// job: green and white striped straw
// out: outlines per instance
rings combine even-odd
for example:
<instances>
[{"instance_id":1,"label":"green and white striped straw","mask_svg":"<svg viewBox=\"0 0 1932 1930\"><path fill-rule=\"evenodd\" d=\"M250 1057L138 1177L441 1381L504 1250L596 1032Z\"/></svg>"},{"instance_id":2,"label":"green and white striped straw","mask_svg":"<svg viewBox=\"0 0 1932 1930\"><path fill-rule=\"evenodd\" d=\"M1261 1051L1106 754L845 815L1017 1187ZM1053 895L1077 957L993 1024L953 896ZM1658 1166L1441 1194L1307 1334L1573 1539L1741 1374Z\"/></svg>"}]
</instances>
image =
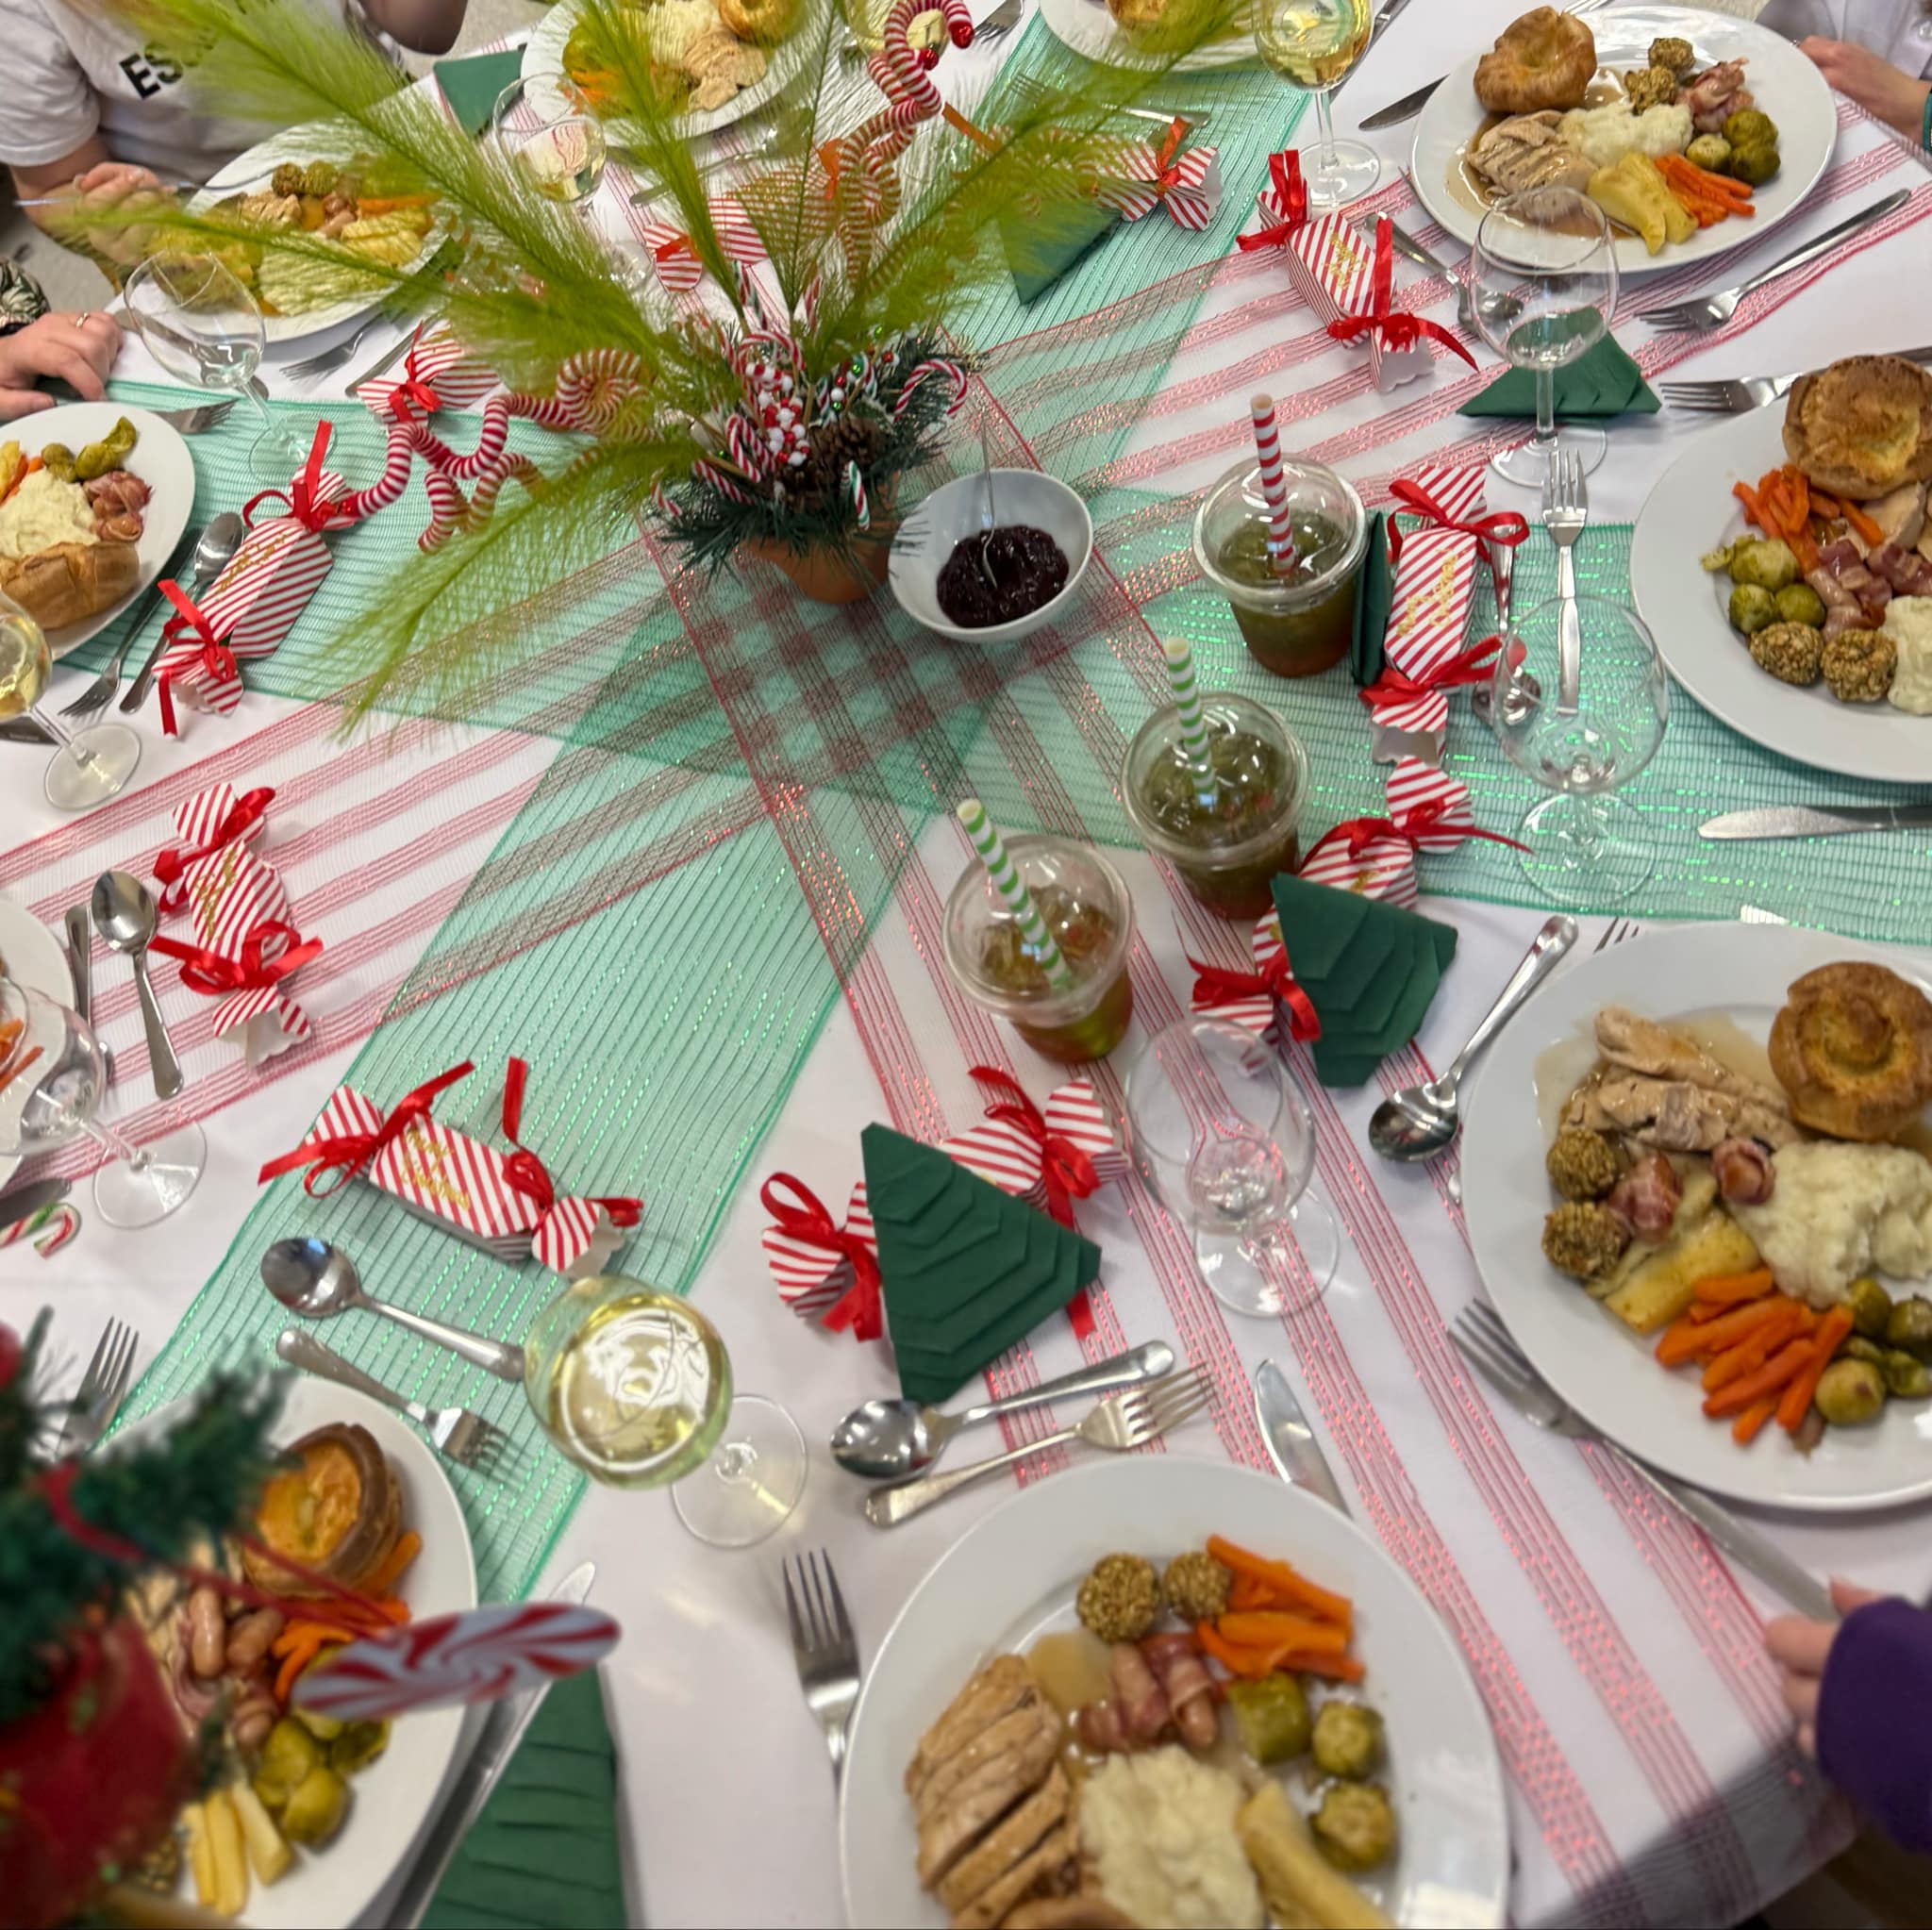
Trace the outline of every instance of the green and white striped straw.
<instances>
[{"instance_id":1,"label":"green and white striped straw","mask_svg":"<svg viewBox=\"0 0 1932 1930\"><path fill-rule=\"evenodd\" d=\"M994 886L1014 915L1027 949L1036 957L1053 990L1063 990L1072 985L1072 973L1055 939L1044 924L994 825L976 798L967 798L955 810Z\"/></svg>"},{"instance_id":2,"label":"green and white striped straw","mask_svg":"<svg viewBox=\"0 0 1932 1930\"><path fill-rule=\"evenodd\" d=\"M1190 644L1184 640L1164 637L1162 643L1170 683L1178 714L1181 742L1189 763L1198 768L1207 766L1209 757L1208 743L1201 708L1193 656Z\"/></svg>"}]
</instances>

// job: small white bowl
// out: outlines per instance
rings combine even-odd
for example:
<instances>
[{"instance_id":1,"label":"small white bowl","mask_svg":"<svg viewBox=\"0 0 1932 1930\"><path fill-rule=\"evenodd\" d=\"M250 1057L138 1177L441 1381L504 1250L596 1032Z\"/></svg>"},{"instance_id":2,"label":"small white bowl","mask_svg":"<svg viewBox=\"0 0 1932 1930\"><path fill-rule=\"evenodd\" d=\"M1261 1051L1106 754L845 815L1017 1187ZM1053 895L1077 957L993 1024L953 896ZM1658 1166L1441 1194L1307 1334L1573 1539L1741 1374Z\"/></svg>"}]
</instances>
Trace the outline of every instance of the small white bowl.
<instances>
[{"instance_id":1,"label":"small white bowl","mask_svg":"<svg viewBox=\"0 0 1932 1930\"><path fill-rule=\"evenodd\" d=\"M1035 470L996 468L991 472L995 511L999 526L1027 525L1045 531L1058 544L1069 562L1068 580L1057 596L1024 618L975 628L957 625L945 618L937 595L938 574L959 541L979 533L985 484L979 472L953 480L925 498L895 537L889 557L889 581L898 605L924 626L956 641L991 644L1022 639L1050 622L1066 607L1087 568L1092 550L1092 524L1085 504L1070 486Z\"/></svg>"}]
</instances>

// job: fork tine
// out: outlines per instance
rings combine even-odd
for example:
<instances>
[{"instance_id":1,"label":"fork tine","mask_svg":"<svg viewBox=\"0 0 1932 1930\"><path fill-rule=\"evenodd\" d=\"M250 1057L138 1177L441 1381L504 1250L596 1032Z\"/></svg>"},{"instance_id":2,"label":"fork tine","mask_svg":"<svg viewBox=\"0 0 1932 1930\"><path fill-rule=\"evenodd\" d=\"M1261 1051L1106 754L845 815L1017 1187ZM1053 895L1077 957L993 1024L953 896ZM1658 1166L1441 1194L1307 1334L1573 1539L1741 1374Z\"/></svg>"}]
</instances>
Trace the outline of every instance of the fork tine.
<instances>
[{"instance_id":1,"label":"fork tine","mask_svg":"<svg viewBox=\"0 0 1932 1930\"><path fill-rule=\"evenodd\" d=\"M834 1650L839 1644L839 1621L832 1608L827 1583L830 1572L829 1556L822 1549L813 1552L810 1558L819 1640L816 1646L823 1651Z\"/></svg>"},{"instance_id":2,"label":"fork tine","mask_svg":"<svg viewBox=\"0 0 1932 1930\"><path fill-rule=\"evenodd\" d=\"M850 1648L854 1642L854 1630L837 1579L836 1572L828 1553L821 1551L834 1615L833 1628L836 1640L843 1648Z\"/></svg>"},{"instance_id":3,"label":"fork tine","mask_svg":"<svg viewBox=\"0 0 1932 1930\"><path fill-rule=\"evenodd\" d=\"M792 1644L795 1655L807 1651L808 1646L792 1584L792 1571L796 1557L788 1556L781 1563L781 1581L785 1597ZM799 1590L803 1591L803 1577L801 1572Z\"/></svg>"},{"instance_id":4,"label":"fork tine","mask_svg":"<svg viewBox=\"0 0 1932 1930\"><path fill-rule=\"evenodd\" d=\"M88 1366L83 1374L74 1398L77 1402L91 1399L99 1383L119 1322L111 1317L107 1323Z\"/></svg>"},{"instance_id":5,"label":"fork tine","mask_svg":"<svg viewBox=\"0 0 1932 1930\"><path fill-rule=\"evenodd\" d=\"M1144 1389L1145 1403L1158 1416L1164 1408L1185 1400L1204 1389L1212 1391L1206 1365L1197 1365L1176 1374L1173 1374Z\"/></svg>"},{"instance_id":6,"label":"fork tine","mask_svg":"<svg viewBox=\"0 0 1932 1930\"><path fill-rule=\"evenodd\" d=\"M1213 1405L1212 1391L1204 1389L1191 1401L1161 1413L1155 1421L1151 1428L1135 1445L1162 1438Z\"/></svg>"},{"instance_id":7,"label":"fork tine","mask_svg":"<svg viewBox=\"0 0 1932 1930\"><path fill-rule=\"evenodd\" d=\"M1472 1325L1478 1325L1490 1336L1507 1359L1526 1373L1534 1373L1534 1369L1511 1332L1493 1306L1485 1302L1472 1302L1468 1310Z\"/></svg>"}]
</instances>

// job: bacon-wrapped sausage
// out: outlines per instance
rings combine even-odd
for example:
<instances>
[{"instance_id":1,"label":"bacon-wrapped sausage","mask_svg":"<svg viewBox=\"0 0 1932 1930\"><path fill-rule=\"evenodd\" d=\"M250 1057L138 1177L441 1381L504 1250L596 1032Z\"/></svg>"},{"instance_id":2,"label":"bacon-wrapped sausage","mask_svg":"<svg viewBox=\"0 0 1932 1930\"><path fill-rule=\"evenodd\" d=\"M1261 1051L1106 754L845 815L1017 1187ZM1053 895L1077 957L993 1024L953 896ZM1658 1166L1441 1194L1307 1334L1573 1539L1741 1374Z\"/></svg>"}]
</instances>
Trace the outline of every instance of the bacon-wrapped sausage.
<instances>
[{"instance_id":1,"label":"bacon-wrapped sausage","mask_svg":"<svg viewBox=\"0 0 1932 1930\"><path fill-rule=\"evenodd\" d=\"M1102 1700L1082 1706L1074 1714L1074 1722L1075 1733L1082 1747L1095 1754L1124 1753L1133 1747L1119 1712L1109 1701Z\"/></svg>"},{"instance_id":2,"label":"bacon-wrapped sausage","mask_svg":"<svg viewBox=\"0 0 1932 1930\"><path fill-rule=\"evenodd\" d=\"M1732 1138L1722 1141L1711 1151L1712 1170L1721 1198L1729 1206L1761 1206L1771 1200L1775 1183L1775 1169L1768 1153L1756 1140Z\"/></svg>"},{"instance_id":3,"label":"bacon-wrapped sausage","mask_svg":"<svg viewBox=\"0 0 1932 1930\"><path fill-rule=\"evenodd\" d=\"M95 533L102 541L116 542L137 542L142 532L142 520L137 512L125 512L104 517L96 514Z\"/></svg>"},{"instance_id":4,"label":"bacon-wrapped sausage","mask_svg":"<svg viewBox=\"0 0 1932 1930\"><path fill-rule=\"evenodd\" d=\"M1681 1184L1666 1155L1655 1151L1639 1159L1619 1181L1605 1204L1630 1225L1636 1237L1651 1242L1662 1241L1670 1233L1681 1193Z\"/></svg>"},{"instance_id":5,"label":"bacon-wrapped sausage","mask_svg":"<svg viewBox=\"0 0 1932 1930\"><path fill-rule=\"evenodd\" d=\"M1130 1746L1154 1741L1171 1718L1166 1695L1147 1658L1133 1643L1114 1643L1110 1654L1111 1703L1126 1733Z\"/></svg>"},{"instance_id":6,"label":"bacon-wrapped sausage","mask_svg":"<svg viewBox=\"0 0 1932 1930\"><path fill-rule=\"evenodd\" d=\"M1177 1633L1145 1638L1140 1647L1162 1687L1174 1723L1187 1746L1198 1750L1212 1747L1219 1728L1211 1681L1191 1638Z\"/></svg>"},{"instance_id":7,"label":"bacon-wrapped sausage","mask_svg":"<svg viewBox=\"0 0 1932 1930\"><path fill-rule=\"evenodd\" d=\"M125 470L113 470L83 484L89 502L97 512L116 513L140 509L145 506L151 493L146 484Z\"/></svg>"}]
</instances>

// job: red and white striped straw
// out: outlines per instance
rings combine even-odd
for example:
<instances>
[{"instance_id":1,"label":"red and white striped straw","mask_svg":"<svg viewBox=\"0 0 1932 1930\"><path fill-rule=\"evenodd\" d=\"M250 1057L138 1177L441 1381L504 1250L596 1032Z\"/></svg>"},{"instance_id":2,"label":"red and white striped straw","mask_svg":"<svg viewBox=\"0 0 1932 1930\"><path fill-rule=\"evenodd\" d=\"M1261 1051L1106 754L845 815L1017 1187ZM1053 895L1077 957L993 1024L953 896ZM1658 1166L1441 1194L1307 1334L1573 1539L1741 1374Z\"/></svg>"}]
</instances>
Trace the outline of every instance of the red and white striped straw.
<instances>
[{"instance_id":1,"label":"red and white striped straw","mask_svg":"<svg viewBox=\"0 0 1932 1930\"><path fill-rule=\"evenodd\" d=\"M1269 546L1276 573L1285 576L1294 574L1297 558L1291 521L1274 401L1270 395L1261 392L1251 397L1251 413L1262 490L1269 510Z\"/></svg>"}]
</instances>

